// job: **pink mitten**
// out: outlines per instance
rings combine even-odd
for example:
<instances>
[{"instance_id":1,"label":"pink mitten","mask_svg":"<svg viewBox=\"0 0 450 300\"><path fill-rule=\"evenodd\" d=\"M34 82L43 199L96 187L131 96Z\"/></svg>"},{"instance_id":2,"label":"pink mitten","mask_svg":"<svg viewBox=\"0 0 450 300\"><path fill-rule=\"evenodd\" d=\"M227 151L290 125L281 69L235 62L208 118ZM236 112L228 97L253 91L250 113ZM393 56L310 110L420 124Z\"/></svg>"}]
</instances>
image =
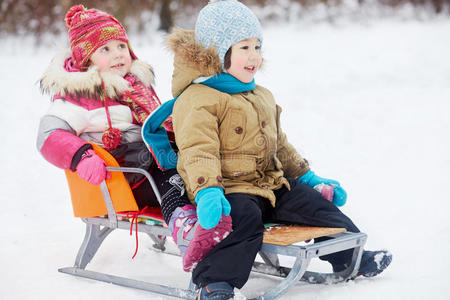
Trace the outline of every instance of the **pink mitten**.
<instances>
[{"instance_id":1,"label":"pink mitten","mask_svg":"<svg viewBox=\"0 0 450 300\"><path fill-rule=\"evenodd\" d=\"M87 150L78 164L76 170L79 177L87 181L91 184L97 185L101 183L104 179L108 179L112 176L106 171L106 163L91 149Z\"/></svg>"},{"instance_id":2,"label":"pink mitten","mask_svg":"<svg viewBox=\"0 0 450 300\"><path fill-rule=\"evenodd\" d=\"M330 201L334 200L333 199L334 194L334 190L333 186L321 183L315 186L314 185L314 189L321 193L324 198Z\"/></svg>"}]
</instances>

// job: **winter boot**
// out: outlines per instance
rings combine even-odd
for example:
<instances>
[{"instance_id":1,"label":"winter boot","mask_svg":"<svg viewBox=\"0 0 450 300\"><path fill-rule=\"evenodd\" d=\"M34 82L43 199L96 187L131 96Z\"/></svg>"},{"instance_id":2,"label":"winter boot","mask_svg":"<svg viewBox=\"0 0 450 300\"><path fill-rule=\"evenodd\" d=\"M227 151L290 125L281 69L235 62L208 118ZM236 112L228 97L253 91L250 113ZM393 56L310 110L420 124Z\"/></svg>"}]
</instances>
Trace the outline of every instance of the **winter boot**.
<instances>
[{"instance_id":1,"label":"winter boot","mask_svg":"<svg viewBox=\"0 0 450 300\"><path fill-rule=\"evenodd\" d=\"M211 283L207 285L201 289L198 295L198 300L221 300L232 299L234 296L233 287L229 284L226 282L214 282L216 283Z\"/></svg>"},{"instance_id":2,"label":"winter boot","mask_svg":"<svg viewBox=\"0 0 450 300\"><path fill-rule=\"evenodd\" d=\"M392 260L392 255L389 251L383 250L378 251L364 251L362 255L360 267L358 272L358 276L363 275L361 276L368 277L373 277L379 274L385 270L390 264Z\"/></svg>"},{"instance_id":3,"label":"winter boot","mask_svg":"<svg viewBox=\"0 0 450 300\"><path fill-rule=\"evenodd\" d=\"M315 186L314 187L315 190L321 193L324 198L331 202L333 201L334 193L334 188L333 186L322 183Z\"/></svg>"},{"instance_id":4,"label":"winter boot","mask_svg":"<svg viewBox=\"0 0 450 300\"><path fill-rule=\"evenodd\" d=\"M195 230L193 230L197 222L197 217L196 210L194 206L190 204L180 207L176 208L171 217L169 223L169 229L171 233L172 237L174 241L177 245L180 251L183 257L189 243L192 239L194 235Z\"/></svg>"},{"instance_id":5,"label":"winter boot","mask_svg":"<svg viewBox=\"0 0 450 300\"><path fill-rule=\"evenodd\" d=\"M392 260L392 255L389 251L383 250L378 251L364 251L362 255L360 266L358 271L357 276L373 277L379 274L383 271L388 267ZM340 265L333 265L333 272L340 272L348 268L349 264L342 264L344 265L338 264Z\"/></svg>"},{"instance_id":6,"label":"winter boot","mask_svg":"<svg viewBox=\"0 0 450 300\"><path fill-rule=\"evenodd\" d=\"M195 226L195 233L189 244L183 257L183 265L184 271L188 272L192 272L195 268L200 260L213 248L230 234L232 227L232 220L230 216L225 216L223 214L218 224L214 227L208 230L205 229L200 226L199 221Z\"/></svg>"},{"instance_id":7,"label":"winter boot","mask_svg":"<svg viewBox=\"0 0 450 300\"><path fill-rule=\"evenodd\" d=\"M202 258L215 246L224 239L231 231L231 227L232 225L230 216L222 216L222 217L217 226L209 230L203 229L197 221L197 216L195 207L190 204L176 208L171 217L169 223L169 229L172 235L173 240L177 245L183 258L183 269L187 272L191 272Z\"/></svg>"}]
</instances>

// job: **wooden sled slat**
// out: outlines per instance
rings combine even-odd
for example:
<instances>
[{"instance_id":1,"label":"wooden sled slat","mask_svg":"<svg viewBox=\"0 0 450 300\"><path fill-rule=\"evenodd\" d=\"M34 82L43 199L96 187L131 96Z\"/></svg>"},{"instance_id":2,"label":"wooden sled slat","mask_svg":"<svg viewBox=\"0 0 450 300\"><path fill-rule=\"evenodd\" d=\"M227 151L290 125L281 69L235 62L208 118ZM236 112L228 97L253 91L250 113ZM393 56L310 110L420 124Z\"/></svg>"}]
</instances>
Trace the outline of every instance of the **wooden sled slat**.
<instances>
[{"instance_id":1,"label":"wooden sled slat","mask_svg":"<svg viewBox=\"0 0 450 300\"><path fill-rule=\"evenodd\" d=\"M324 236L331 235L347 231L345 228L339 228L317 227L305 226L293 225L289 226L279 224L281 225L273 225L265 228L264 234L263 243L267 243L285 246L297 243Z\"/></svg>"}]
</instances>

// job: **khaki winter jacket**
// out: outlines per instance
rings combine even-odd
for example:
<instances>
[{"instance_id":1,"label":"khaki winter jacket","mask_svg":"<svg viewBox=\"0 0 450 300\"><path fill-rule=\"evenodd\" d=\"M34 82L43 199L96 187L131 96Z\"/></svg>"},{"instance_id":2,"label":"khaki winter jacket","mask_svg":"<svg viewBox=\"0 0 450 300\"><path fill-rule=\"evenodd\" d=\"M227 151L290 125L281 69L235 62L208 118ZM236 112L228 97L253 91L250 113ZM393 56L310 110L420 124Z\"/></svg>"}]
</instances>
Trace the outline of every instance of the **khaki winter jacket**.
<instances>
[{"instance_id":1,"label":"khaki winter jacket","mask_svg":"<svg viewBox=\"0 0 450 300\"><path fill-rule=\"evenodd\" d=\"M277 106L270 91L260 86L251 91L238 94L227 94L201 84L191 84L193 80L201 76L210 76L221 72L221 65L215 50L211 48L207 50L196 44L193 31L177 29L168 38L168 46L175 54L172 90L174 96L179 96L173 109L173 122L176 141L179 151L178 170L185 182L188 195L192 201L200 189L217 186L224 188L225 193L244 193L258 195L269 199L274 206L276 201L273 191L285 186L290 188L286 177L297 178L309 170L307 161L300 156L286 138L280 127L280 118L281 108Z\"/></svg>"}]
</instances>

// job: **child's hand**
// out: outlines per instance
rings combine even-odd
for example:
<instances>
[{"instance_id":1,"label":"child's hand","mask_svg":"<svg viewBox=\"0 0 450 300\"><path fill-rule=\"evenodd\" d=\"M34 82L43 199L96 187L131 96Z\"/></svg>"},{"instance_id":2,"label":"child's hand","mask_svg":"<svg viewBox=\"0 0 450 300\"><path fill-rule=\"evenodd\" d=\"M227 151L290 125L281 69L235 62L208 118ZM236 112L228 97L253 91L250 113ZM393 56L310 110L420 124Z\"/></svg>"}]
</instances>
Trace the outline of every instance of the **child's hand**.
<instances>
[{"instance_id":1,"label":"child's hand","mask_svg":"<svg viewBox=\"0 0 450 300\"><path fill-rule=\"evenodd\" d=\"M110 173L106 169L106 163L91 149L87 150L78 164L76 170L79 177L87 181L91 184L97 185L101 183L104 179L108 179L111 177Z\"/></svg>"},{"instance_id":2,"label":"child's hand","mask_svg":"<svg viewBox=\"0 0 450 300\"><path fill-rule=\"evenodd\" d=\"M343 188L341 187L339 182L331 179L328 179L317 176L313 171L309 170L309 171L298 179L298 182L305 184L309 186L314 187L321 184L329 185L334 188L334 193L332 202L337 206L343 206L346 202L347 194Z\"/></svg>"},{"instance_id":3,"label":"child's hand","mask_svg":"<svg viewBox=\"0 0 450 300\"><path fill-rule=\"evenodd\" d=\"M224 195L223 189L218 187L210 187L201 190L196 194L195 200L197 204L197 213L200 224L204 229L210 229L216 226L219 222L221 218L222 214L226 216L230 214L231 207L228 201Z\"/></svg>"}]
</instances>

